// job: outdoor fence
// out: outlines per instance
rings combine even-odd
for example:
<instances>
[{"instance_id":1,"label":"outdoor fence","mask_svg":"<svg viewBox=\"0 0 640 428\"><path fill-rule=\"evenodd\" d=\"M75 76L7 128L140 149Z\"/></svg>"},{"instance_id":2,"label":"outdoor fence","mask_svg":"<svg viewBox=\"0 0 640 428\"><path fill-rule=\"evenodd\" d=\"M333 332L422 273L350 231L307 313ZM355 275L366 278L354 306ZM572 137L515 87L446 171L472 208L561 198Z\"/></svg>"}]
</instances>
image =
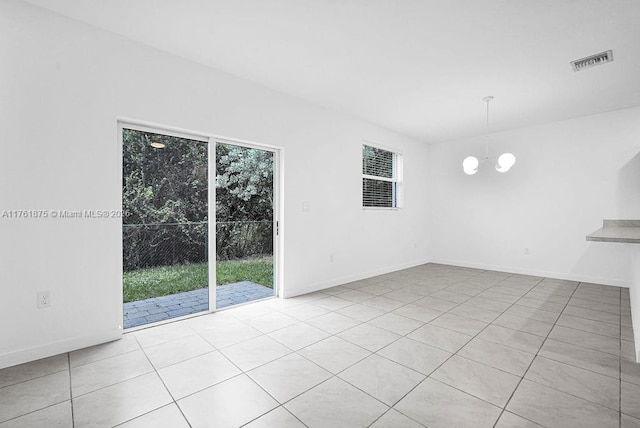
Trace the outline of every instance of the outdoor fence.
<instances>
[{"instance_id":1,"label":"outdoor fence","mask_svg":"<svg viewBox=\"0 0 640 428\"><path fill-rule=\"evenodd\" d=\"M205 263L208 259L208 221L198 222L140 224L123 224L123 264L125 272L142 268L160 266L195 263ZM228 221L216 222L216 240L217 260L241 259L266 255L271 255L273 250L273 222L269 220L260 221Z\"/></svg>"}]
</instances>

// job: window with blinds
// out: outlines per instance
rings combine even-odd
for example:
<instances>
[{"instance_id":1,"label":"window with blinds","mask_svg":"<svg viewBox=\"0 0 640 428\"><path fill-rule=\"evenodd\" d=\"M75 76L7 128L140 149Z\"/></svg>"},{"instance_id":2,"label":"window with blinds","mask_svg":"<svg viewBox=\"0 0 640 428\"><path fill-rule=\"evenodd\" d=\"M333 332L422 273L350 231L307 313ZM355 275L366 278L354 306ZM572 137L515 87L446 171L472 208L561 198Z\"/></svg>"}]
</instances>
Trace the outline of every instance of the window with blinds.
<instances>
[{"instance_id":1,"label":"window with blinds","mask_svg":"<svg viewBox=\"0 0 640 428\"><path fill-rule=\"evenodd\" d=\"M390 151L367 145L363 145L362 158L362 180L363 198L362 196L363 207L384 208L400 208L401 204L402 168L402 155Z\"/></svg>"}]
</instances>

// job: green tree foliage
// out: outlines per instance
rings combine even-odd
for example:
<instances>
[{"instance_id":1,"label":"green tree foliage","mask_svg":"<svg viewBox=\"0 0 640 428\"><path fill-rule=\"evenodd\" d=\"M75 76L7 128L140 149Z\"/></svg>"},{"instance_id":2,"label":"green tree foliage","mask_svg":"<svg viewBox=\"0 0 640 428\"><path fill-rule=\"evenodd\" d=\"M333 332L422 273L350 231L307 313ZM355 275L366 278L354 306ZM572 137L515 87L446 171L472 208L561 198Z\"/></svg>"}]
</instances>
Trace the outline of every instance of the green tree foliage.
<instances>
[{"instance_id":1,"label":"green tree foliage","mask_svg":"<svg viewBox=\"0 0 640 428\"><path fill-rule=\"evenodd\" d=\"M207 260L208 194L208 144L197 141L127 129L123 129L123 208L129 215L123 219L124 266L126 271L144 267L203 262ZM273 190L273 154L262 150L244 148L232 145L218 144L216 152L216 209L218 257L225 259L239 258L270 253L272 246ZM156 149L151 143L165 145Z\"/></svg>"},{"instance_id":2,"label":"green tree foliage","mask_svg":"<svg viewBox=\"0 0 640 428\"><path fill-rule=\"evenodd\" d=\"M268 254L272 253L273 237L273 152L225 144L218 144L216 152L216 232L218 257L224 259L233 259Z\"/></svg>"},{"instance_id":3,"label":"green tree foliage","mask_svg":"<svg viewBox=\"0 0 640 428\"><path fill-rule=\"evenodd\" d=\"M180 138L123 129L123 210L128 214L123 221L124 270L130 270L135 268L204 261L207 253L207 198L208 192L207 169L207 145L201 142ZM150 143L163 144L165 148L153 148Z\"/></svg>"}]
</instances>

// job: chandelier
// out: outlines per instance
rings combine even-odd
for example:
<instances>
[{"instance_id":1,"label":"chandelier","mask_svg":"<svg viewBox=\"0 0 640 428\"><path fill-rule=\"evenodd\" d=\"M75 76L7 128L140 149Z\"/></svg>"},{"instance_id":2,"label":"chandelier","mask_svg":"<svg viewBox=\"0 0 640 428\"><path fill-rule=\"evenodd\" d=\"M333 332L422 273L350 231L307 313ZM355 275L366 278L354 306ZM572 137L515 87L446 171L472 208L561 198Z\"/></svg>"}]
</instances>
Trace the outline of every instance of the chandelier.
<instances>
[{"instance_id":1,"label":"chandelier","mask_svg":"<svg viewBox=\"0 0 640 428\"><path fill-rule=\"evenodd\" d=\"M484 158L481 160L474 156L468 156L463 161L463 170L468 175L473 175L477 172L481 162L485 162L489 160L489 103L495 97L491 96L488 96L482 99L486 104L486 149ZM512 153L507 152L500 155L497 160L495 167L496 170L501 173L506 172L515 164L516 158Z\"/></svg>"}]
</instances>

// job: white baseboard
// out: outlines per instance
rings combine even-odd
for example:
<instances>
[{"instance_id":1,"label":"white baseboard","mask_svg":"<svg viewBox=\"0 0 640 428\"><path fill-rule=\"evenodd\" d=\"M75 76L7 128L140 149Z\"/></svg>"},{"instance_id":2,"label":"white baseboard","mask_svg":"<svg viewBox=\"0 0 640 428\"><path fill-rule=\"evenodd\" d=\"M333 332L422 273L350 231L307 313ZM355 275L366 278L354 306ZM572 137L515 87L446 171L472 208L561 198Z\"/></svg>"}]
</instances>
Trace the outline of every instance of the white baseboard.
<instances>
[{"instance_id":1,"label":"white baseboard","mask_svg":"<svg viewBox=\"0 0 640 428\"><path fill-rule=\"evenodd\" d=\"M71 338L34 347L11 352L0 355L0 369L60 354L119 339L122 337L122 330L118 329L112 330L89 336Z\"/></svg>"},{"instance_id":2,"label":"white baseboard","mask_svg":"<svg viewBox=\"0 0 640 428\"><path fill-rule=\"evenodd\" d=\"M319 283L314 284L304 287L298 288L294 294L289 294L285 293L284 298L288 298L313 292L340 285L389 273L425 264L431 261L427 259L399 264L357 274L342 277Z\"/></svg>"},{"instance_id":3,"label":"white baseboard","mask_svg":"<svg viewBox=\"0 0 640 428\"><path fill-rule=\"evenodd\" d=\"M574 281L629 288L631 284L630 280L625 279L607 278L591 276L540 270L538 269L527 269L512 267L492 265L454 260L438 259L432 259L431 262L441 264L464 267L487 270L491 270L509 273L519 274Z\"/></svg>"}]
</instances>

